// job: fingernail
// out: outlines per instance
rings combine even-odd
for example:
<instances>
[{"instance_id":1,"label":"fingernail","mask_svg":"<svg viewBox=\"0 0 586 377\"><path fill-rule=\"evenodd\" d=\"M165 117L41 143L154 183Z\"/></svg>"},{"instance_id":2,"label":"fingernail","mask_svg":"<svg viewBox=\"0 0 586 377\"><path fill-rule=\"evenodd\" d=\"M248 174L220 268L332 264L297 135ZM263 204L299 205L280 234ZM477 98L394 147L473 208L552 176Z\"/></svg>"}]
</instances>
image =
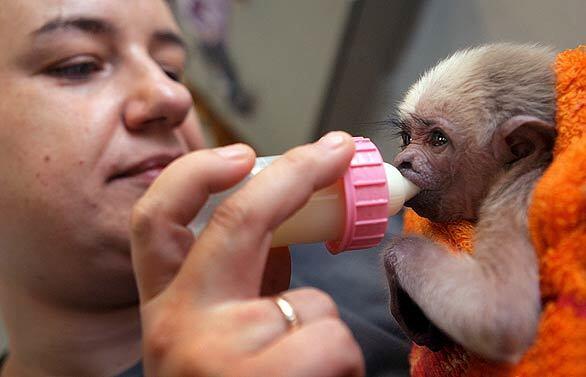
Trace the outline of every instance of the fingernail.
<instances>
[{"instance_id":1,"label":"fingernail","mask_svg":"<svg viewBox=\"0 0 586 377\"><path fill-rule=\"evenodd\" d=\"M345 137L344 133L335 131L327 134L320 139L319 138L318 144L332 149L336 148L340 146L344 143Z\"/></svg>"},{"instance_id":2,"label":"fingernail","mask_svg":"<svg viewBox=\"0 0 586 377\"><path fill-rule=\"evenodd\" d=\"M244 157L248 154L248 149L245 145L241 144L235 144L227 146L214 149L214 152L224 158L229 159L234 159L232 160L240 159Z\"/></svg>"}]
</instances>

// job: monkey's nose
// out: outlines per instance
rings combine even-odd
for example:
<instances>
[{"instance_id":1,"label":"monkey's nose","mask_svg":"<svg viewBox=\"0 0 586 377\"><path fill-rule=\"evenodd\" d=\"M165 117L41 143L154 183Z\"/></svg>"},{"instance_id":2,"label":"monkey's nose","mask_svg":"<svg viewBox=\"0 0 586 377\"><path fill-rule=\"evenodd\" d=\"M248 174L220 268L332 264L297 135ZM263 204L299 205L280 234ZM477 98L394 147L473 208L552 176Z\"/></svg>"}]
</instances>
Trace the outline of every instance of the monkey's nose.
<instances>
[{"instance_id":1,"label":"monkey's nose","mask_svg":"<svg viewBox=\"0 0 586 377\"><path fill-rule=\"evenodd\" d=\"M413 163L415 156L412 150L403 150L396 156L392 164L402 173L406 171L415 171L415 167Z\"/></svg>"},{"instance_id":2,"label":"monkey's nose","mask_svg":"<svg viewBox=\"0 0 586 377\"><path fill-rule=\"evenodd\" d=\"M396 167L400 170L398 171L409 170L414 170L413 167L412 163L409 161L403 161Z\"/></svg>"}]
</instances>

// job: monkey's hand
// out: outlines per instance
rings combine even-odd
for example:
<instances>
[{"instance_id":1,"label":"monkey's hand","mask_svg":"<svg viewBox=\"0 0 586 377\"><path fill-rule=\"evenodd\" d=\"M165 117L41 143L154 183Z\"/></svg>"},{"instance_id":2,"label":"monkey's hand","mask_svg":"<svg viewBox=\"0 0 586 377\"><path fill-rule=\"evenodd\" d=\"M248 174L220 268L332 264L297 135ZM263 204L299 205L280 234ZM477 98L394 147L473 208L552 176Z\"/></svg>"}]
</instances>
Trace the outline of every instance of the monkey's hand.
<instances>
[{"instance_id":1,"label":"monkey's hand","mask_svg":"<svg viewBox=\"0 0 586 377\"><path fill-rule=\"evenodd\" d=\"M450 338L470 351L490 360L516 362L534 340L539 311L535 304L535 294L529 294L533 281L528 278L520 283L515 276L503 276L470 255L462 253L455 254L427 239L415 236L394 238L386 248L384 261L391 292L391 311L404 330L417 344L424 345L433 350L437 350Z\"/></svg>"},{"instance_id":2,"label":"monkey's hand","mask_svg":"<svg viewBox=\"0 0 586 377\"><path fill-rule=\"evenodd\" d=\"M421 309L413 300L403 287L405 280L405 274L402 268L403 254L408 254L408 250L416 248L419 243L426 243L431 241L426 239L414 236L408 237L394 237L386 247L384 262L387 274L387 278L390 292L390 309L392 314L404 332L412 341L421 346L425 346L435 352L439 350L450 341L446 334L432 323Z\"/></svg>"}]
</instances>

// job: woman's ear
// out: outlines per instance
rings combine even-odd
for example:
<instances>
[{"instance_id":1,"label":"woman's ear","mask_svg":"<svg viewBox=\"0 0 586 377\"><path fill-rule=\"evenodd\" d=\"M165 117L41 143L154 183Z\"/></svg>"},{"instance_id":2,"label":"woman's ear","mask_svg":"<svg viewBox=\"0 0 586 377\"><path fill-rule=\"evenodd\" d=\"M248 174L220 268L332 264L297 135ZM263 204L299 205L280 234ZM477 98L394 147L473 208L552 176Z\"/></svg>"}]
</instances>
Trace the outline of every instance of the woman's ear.
<instances>
[{"instance_id":1,"label":"woman's ear","mask_svg":"<svg viewBox=\"0 0 586 377\"><path fill-rule=\"evenodd\" d=\"M533 116L522 115L514 116L497 126L492 139L492 146L493 152L497 160L505 164L509 164L531 155L536 152L541 152L545 150L552 150L555 140L556 132L555 125Z\"/></svg>"}]
</instances>

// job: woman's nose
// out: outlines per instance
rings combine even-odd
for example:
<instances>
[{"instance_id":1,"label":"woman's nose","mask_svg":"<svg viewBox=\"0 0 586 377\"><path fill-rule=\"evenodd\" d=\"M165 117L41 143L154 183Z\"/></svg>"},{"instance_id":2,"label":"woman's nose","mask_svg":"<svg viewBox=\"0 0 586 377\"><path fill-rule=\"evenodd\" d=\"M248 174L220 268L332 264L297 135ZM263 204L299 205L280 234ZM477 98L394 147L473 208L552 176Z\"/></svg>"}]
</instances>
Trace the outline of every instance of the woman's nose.
<instances>
[{"instance_id":1,"label":"woman's nose","mask_svg":"<svg viewBox=\"0 0 586 377\"><path fill-rule=\"evenodd\" d=\"M152 127L162 127L172 129L181 125L188 114L193 104L191 95L185 86L178 82L173 80L156 64L143 65L128 81L129 89L129 95L123 110L123 120L127 129L134 132L143 130Z\"/></svg>"}]
</instances>

